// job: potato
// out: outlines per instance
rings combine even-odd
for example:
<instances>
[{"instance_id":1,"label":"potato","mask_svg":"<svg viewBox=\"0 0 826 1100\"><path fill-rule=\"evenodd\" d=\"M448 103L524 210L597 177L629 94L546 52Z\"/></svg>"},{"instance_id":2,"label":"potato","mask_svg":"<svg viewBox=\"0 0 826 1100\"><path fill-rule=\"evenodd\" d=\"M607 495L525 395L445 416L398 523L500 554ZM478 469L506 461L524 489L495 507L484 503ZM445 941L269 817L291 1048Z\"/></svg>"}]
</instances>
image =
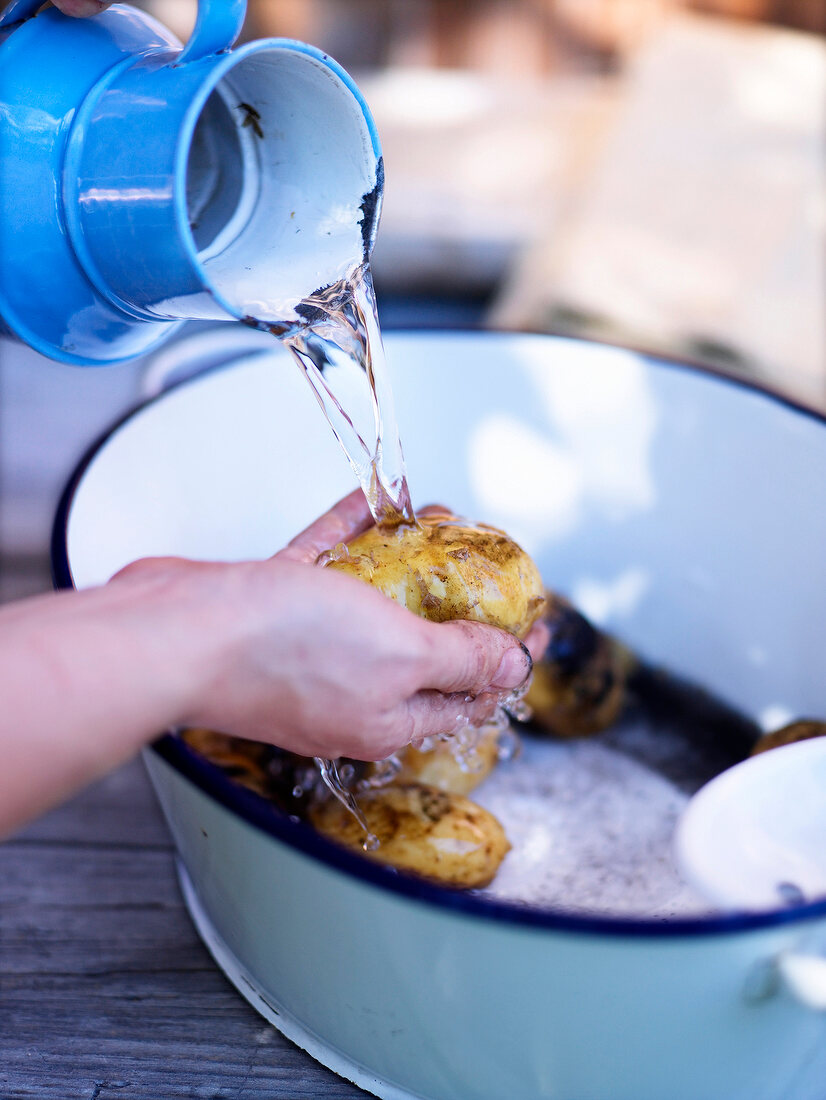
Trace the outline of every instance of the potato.
<instances>
[{"instance_id":1,"label":"potato","mask_svg":"<svg viewBox=\"0 0 826 1100\"><path fill-rule=\"evenodd\" d=\"M478 740L459 755L454 741L440 741L431 749L421 750L408 746L398 754L401 760L401 769L393 780L393 784L402 786L412 783L424 784L450 793L466 795L476 788L490 773L496 765L499 757L499 730L491 726L479 731Z\"/></svg>"},{"instance_id":2,"label":"potato","mask_svg":"<svg viewBox=\"0 0 826 1100\"><path fill-rule=\"evenodd\" d=\"M752 756L778 747L821 736L826 736L826 723L815 720L799 720L777 730L763 735L756 743L751 753Z\"/></svg>"},{"instance_id":3,"label":"potato","mask_svg":"<svg viewBox=\"0 0 826 1100\"><path fill-rule=\"evenodd\" d=\"M599 631L567 601L552 593L546 593L546 607L543 618L550 630L550 641L541 659L534 662L532 682L525 700L536 722L554 736L562 738L585 736L607 728L619 717L626 700L626 683L635 662L630 652L610 636Z\"/></svg>"},{"instance_id":4,"label":"potato","mask_svg":"<svg viewBox=\"0 0 826 1100\"><path fill-rule=\"evenodd\" d=\"M358 792L358 803L370 830L381 841L378 851L366 853L372 858L454 888L469 888L486 885L493 877L509 847L501 826L491 814L462 796L409 780L400 786L398 777L392 786ZM271 746L204 729L185 729L181 739L222 770L233 781L262 796L286 813L300 813L321 833L362 854L365 835L359 821L335 798L318 803L315 783L299 796L292 796L293 785L315 768L311 759L274 751ZM445 744L428 753L407 750L415 756L403 764L403 775L430 775L437 781L471 789L487 773L463 772ZM477 751L489 770L494 761L495 738L484 738Z\"/></svg>"},{"instance_id":5,"label":"potato","mask_svg":"<svg viewBox=\"0 0 826 1100\"><path fill-rule=\"evenodd\" d=\"M193 728L182 731L181 736L184 741L211 762L222 769L227 776L239 784L265 797L269 794L270 782L267 770L267 758L272 749L262 743L234 737L211 730Z\"/></svg>"},{"instance_id":6,"label":"potato","mask_svg":"<svg viewBox=\"0 0 826 1100\"><path fill-rule=\"evenodd\" d=\"M190 728L180 731L181 739L224 772L229 779L259 794L285 814L306 816L306 811L321 784L321 778L314 760L285 751L267 743L236 737L215 731L197 728ZM359 762L354 762L355 771L366 767Z\"/></svg>"},{"instance_id":7,"label":"potato","mask_svg":"<svg viewBox=\"0 0 826 1100\"><path fill-rule=\"evenodd\" d=\"M541 577L531 558L503 532L493 527L473 524L441 510L422 515L416 525L386 530L373 527L351 541L340 556L333 556L326 567L348 573L369 583L420 616L438 622L456 619L469 619L497 626L523 638L542 612L545 600Z\"/></svg>"},{"instance_id":8,"label":"potato","mask_svg":"<svg viewBox=\"0 0 826 1100\"><path fill-rule=\"evenodd\" d=\"M420 784L367 790L358 796L359 807L379 845L375 850L364 852L364 831L353 815L339 801L332 799L310 809L310 821L319 832L342 845L375 860L453 888L475 888L485 886L491 881L510 846L500 824L491 814L462 796L445 792Z\"/></svg>"}]
</instances>

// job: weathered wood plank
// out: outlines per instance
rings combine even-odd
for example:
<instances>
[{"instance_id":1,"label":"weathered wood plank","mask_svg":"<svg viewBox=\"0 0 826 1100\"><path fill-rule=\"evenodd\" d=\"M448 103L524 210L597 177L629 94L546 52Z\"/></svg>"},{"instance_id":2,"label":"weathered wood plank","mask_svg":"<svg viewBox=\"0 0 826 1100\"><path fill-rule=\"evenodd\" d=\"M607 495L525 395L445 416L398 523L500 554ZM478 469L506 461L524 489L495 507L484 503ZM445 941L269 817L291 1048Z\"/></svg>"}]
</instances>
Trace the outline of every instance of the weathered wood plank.
<instances>
[{"instance_id":1,"label":"weathered wood plank","mask_svg":"<svg viewBox=\"0 0 826 1100\"><path fill-rule=\"evenodd\" d=\"M149 989L146 999L128 1000L107 995L70 996L50 1005L50 1017L44 1020L43 995L13 997L8 1010L11 1020L3 1019L3 1068L0 1072L0 1094L7 1100L30 1095L55 1100L89 1099L98 1081L125 1082L119 1095L130 1100L163 1100L180 1097L215 1097L332 1098L346 1100L363 1095L359 1090L324 1070L267 1025L234 992L216 971L192 996L180 992L164 998L164 982L154 983L162 996ZM5 1038L8 1023L15 1029L11 1038Z\"/></svg>"},{"instance_id":2,"label":"weathered wood plank","mask_svg":"<svg viewBox=\"0 0 826 1100\"><path fill-rule=\"evenodd\" d=\"M266 1024L226 981L197 937L178 891L170 842L141 764L131 763L0 847L0 1099L5 1100L182 1100L224 1098L286 1100L351 1100L367 1094L323 1068Z\"/></svg>"},{"instance_id":3,"label":"weathered wood plank","mask_svg":"<svg viewBox=\"0 0 826 1100\"><path fill-rule=\"evenodd\" d=\"M45 841L54 844L85 844L123 848L151 846L171 850L172 844L161 813L141 761L137 759L108 776L76 798L35 822L13 839L12 843Z\"/></svg>"}]
</instances>

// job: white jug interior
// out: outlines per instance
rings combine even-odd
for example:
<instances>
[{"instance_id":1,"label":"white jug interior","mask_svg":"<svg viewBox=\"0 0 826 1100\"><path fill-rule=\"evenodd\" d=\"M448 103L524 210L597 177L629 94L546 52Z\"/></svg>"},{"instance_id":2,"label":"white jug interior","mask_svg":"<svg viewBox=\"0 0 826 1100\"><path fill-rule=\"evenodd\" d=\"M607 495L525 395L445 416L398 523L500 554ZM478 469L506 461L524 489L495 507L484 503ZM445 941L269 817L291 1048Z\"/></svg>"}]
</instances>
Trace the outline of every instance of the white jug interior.
<instances>
[{"instance_id":1,"label":"white jug interior","mask_svg":"<svg viewBox=\"0 0 826 1100\"><path fill-rule=\"evenodd\" d=\"M185 184L187 217L193 245L208 281L231 314L267 322L295 319L295 306L315 291L343 277L366 257L375 234L381 170L361 103L329 65L299 49L273 45L242 56L216 85L200 112L189 142Z\"/></svg>"}]
</instances>

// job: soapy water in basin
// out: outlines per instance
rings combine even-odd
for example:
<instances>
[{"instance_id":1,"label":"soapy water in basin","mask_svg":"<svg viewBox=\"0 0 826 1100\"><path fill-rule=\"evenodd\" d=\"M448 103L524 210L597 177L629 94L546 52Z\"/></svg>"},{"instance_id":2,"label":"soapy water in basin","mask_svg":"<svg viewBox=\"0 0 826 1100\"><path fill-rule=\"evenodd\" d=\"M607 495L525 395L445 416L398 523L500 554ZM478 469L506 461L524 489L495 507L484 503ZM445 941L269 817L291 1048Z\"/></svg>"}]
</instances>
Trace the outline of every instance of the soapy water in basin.
<instances>
[{"instance_id":1,"label":"soapy water in basin","mask_svg":"<svg viewBox=\"0 0 826 1100\"><path fill-rule=\"evenodd\" d=\"M673 855L673 837L678 819L691 796L643 759L650 747L662 752L662 739L669 733L655 726L645 714L624 718L607 739L598 737L571 741L551 741L535 736L522 736L522 751L511 761L498 767L470 797L499 819L512 846L491 885L479 892L483 896L526 905L600 915L634 916L668 920L709 912L708 903L680 877Z\"/></svg>"},{"instance_id":2,"label":"soapy water in basin","mask_svg":"<svg viewBox=\"0 0 826 1100\"><path fill-rule=\"evenodd\" d=\"M642 711L624 718L607 735L559 742L533 733L514 732L501 717L503 751L499 763L481 785L470 792L469 799L491 812L503 826L511 847L491 884L477 893L484 897L527 906L605 916L634 916L665 921L709 912L709 904L681 878L672 853L675 828L696 784L675 782L658 767L669 750L675 759L683 756L684 744ZM392 759L384 774L357 781L352 763L337 764L336 779L348 793L392 782ZM318 788L318 771L308 769L294 795L299 796ZM471 758L475 735L470 731L460 741ZM463 749L457 745L457 757L461 762Z\"/></svg>"},{"instance_id":3,"label":"soapy water in basin","mask_svg":"<svg viewBox=\"0 0 826 1100\"><path fill-rule=\"evenodd\" d=\"M476 892L481 896L532 907L606 916L632 916L666 921L710 912L710 905L680 877L673 853L675 827L691 796L717 766L713 757L686 750L685 731L665 723L638 707L607 732L589 738L561 741L531 732L515 731L500 716L501 760L482 784L469 793L470 799L493 814L503 827L511 847L490 886ZM393 781L392 759L385 773L358 781L353 764L341 763L338 777L346 790L356 792ZM475 736L472 730L458 737L457 759L466 751L470 763ZM315 769L307 771L297 796L315 789L319 781ZM437 738L422 748L437 747Z\"/></svg>"}]
</instances>

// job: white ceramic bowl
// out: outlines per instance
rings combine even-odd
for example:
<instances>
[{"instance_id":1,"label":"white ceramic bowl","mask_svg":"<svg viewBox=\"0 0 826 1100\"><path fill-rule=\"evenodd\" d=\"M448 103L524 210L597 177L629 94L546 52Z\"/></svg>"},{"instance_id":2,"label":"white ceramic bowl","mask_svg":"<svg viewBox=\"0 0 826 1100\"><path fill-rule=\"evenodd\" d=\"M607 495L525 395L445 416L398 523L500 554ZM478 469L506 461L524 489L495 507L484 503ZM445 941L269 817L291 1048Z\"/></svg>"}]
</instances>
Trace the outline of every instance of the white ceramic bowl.
<instances>
[{"instance_id":1,"label":"white ceramic bowl","mask_svg":"<svg viewBox=\"0 0 826 1100\"><path fill-rule=\"evenodd\" d=\"M330 1066L381 1097L432 1100L821 1100L826 1097L826 1018L780 963L818 958L826 946L826 898L799 906L668 922L538 911L440 890L342 852L300 825L264 812L255 796L231 785L172 738L163 738L146 759L178 849L186 898L203 937L239 989L278 1027ZM386 341L414 500L445 500L461 512L504 526L535 556L546 579L645 655L697 680L765 723L826 712L826 476L826 428L822 420L742 384L613 348L545 337L480 334L394 334ZM104 581L124 563L148 553L231 559L268 555L351 486L351 475L299 374L278 348L180 386L139 410L93 450L66 491L55 529L55 569L60 583L82 587Z\"/></svg>"},{"instance_id":2,"label":"white ceramic bowl","mask_svg":"<svg viewBox=\"0 0 826 1100\"><path fill-rule=\"evenodd\" d=\"M694 796L679 824L676 837L679 860L684 872L700 892L724 908L758 909L826 897L826 738L818 738L764 752L723 772Z\"/></svg>"}]
</instances>

